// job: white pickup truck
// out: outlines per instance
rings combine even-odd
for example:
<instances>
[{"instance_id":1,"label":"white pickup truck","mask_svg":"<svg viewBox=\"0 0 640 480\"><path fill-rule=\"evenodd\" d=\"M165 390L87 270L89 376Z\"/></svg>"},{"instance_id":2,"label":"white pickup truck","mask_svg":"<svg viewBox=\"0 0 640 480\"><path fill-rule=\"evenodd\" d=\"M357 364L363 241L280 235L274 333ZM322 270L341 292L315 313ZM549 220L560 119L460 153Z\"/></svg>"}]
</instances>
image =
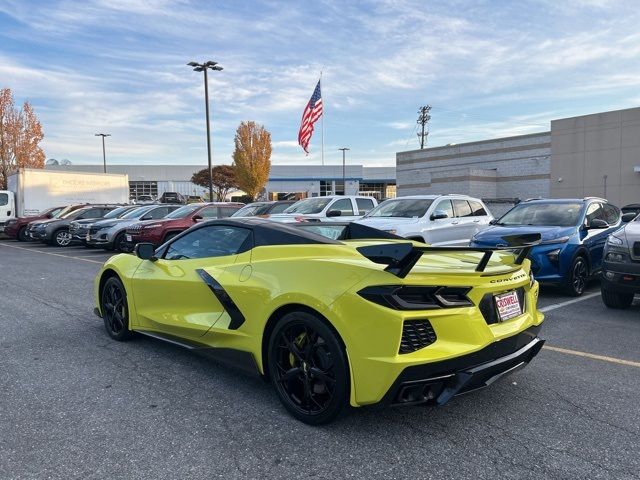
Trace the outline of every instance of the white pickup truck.
<instances>
[{"instance_id":1,"label":"white pickup truck","mask_svg":"<svg viewBox=\"0 0 640 480\"><path fill-rule=\"evenodd\" d=\"M378 204L375 198L363 196L350 196L334 195L332 196L314 197L301 200L288 207L283 213L271 215L268 219L281 222L318 221L352 221L360 218L374 208Z\"/></svg>"}]
</instances>

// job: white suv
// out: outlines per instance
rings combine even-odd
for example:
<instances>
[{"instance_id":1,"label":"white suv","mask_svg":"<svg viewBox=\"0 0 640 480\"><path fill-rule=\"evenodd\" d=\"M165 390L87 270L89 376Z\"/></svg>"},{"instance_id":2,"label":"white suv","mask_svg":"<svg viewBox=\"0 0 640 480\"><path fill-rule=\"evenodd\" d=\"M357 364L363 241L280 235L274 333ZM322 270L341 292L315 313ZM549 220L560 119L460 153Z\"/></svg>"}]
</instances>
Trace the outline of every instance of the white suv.
<instances>
[{"instance_id":1,"label":"white suv","mask_svg":"<svg viewBox=\"0 0 640 480\"><path fill-rule=\"evenodd\" d=\"M361 196L349 196L335 195L331 196L313 197L301 200L288 207L282 214L274 214L269 217L270 220L282 222L293 222L318 219L316 221L352 221L358 219L376 207L377 203L376 198Z\"/></svg>"},{"instance_id":2,"label":"white suv","mask_svg":"<svg viewBox=\"0 0 640 480\"><path fill-rule=\"evenodd\" d=\"M400 236L425 242L432 245L468 245L472 236L481 230L487 228L493 217L481 200L463 195L421 195L401 197L384 201L363 218L357 222L372 227L393 233Z\"/></svg>"}]
</instances>

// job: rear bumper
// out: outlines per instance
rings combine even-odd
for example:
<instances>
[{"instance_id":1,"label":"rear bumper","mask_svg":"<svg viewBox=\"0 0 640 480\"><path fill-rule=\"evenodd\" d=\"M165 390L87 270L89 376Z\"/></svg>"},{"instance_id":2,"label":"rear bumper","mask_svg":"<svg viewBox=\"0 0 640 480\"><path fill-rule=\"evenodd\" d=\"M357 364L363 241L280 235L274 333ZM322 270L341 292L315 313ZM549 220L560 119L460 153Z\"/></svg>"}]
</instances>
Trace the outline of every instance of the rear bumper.
<instances>
[{"instance_id":1,"label":"rear bumper","mask_svg":"<svg viewBox=\"0 0 640 480\"><path fill-rule=\"evenodd\" d=\"M504 376L524 367L538 354L545 342L537 336L540 326L534 326L516 335L494 343L477 352L445 361L407 367L398 377L383 399L384 403L395 406L425 403L444 405L454 396L484 388Z\"/></svg>"}]
</instances>

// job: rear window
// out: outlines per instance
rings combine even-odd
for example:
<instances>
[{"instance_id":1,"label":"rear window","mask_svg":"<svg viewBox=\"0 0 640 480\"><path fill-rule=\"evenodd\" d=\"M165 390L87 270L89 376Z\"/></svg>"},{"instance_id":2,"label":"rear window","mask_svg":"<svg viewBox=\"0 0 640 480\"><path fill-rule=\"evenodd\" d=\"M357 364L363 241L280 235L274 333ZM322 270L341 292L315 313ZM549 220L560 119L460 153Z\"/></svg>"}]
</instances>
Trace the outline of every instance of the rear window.
<instances>
[{"instance_id":1,"label":"rear window","mask_svg":"<svg viewBox=\"0 0 640 480\"><path fill-rule=\"evenodd\" d=\"M484 216L488 215L487 211L485 209L482 204L476 201L469 201L469 203L471 207L473 216Z\"/></svg>"},{"instance_id":2,"label":"rear window","mask_svg":"<svg viewBox=\"0 0 640 480\"><path fill-rule=\"evenodd\" d=\"M357 198L356 201L357 207L359 211L359 215L364 215L366 214L374 208L374 203L371 199Z\"/></svg>"}]
</instances>

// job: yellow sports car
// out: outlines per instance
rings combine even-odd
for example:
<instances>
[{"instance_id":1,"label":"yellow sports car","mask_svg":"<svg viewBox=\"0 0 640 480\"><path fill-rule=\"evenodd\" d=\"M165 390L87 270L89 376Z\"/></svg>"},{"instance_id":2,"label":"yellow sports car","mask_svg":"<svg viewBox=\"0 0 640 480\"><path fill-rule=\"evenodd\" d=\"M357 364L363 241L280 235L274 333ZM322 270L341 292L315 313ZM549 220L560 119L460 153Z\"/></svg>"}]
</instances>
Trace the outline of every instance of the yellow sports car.
<instances>
[{"instance_id":1,"label":"yellow sports car","mask_svg":"<svg viewBox=\"0 0 640 480\"><path fill-rule=\"evenodd\" d=\"M270 379L284 407L297 419L313 425L333 421L349 404L355 407L382 402L392 405L428 403L442 405L458 394L487 386L500 377L529 363L545 342L537 337L544 316L536 308L538 285L531 274L526 254L540 236L513 237L514 250L431 247L358 224L311 223L291 225L251 217L209 221L195 226L155 250L151 244L137 244L134 255L119 254L107 261L95 280L96 313L103 318L107 332L114 340L125 340L136 332L190 347L230 350L249 360L260 374Z\"/></svg>"}]
</instances>

